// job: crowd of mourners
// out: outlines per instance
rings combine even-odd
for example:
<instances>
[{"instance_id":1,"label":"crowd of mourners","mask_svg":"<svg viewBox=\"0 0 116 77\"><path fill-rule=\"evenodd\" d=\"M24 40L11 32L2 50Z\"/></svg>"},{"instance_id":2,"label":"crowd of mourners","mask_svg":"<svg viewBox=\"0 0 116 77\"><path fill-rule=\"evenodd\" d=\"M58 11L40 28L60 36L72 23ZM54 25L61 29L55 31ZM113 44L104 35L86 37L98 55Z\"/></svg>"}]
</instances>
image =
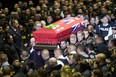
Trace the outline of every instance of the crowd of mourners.
<instances>
[{"instance_id":1,"label":"crowd of mourners","mask_svg":"<svg viewBox=\"0 0 116 77\"><path fill-rule=\"evenodd\" d=\"M24 1L19 1L13 5L12 9L8 7L3 7L4 3L0 3L0 77L116 77L116 1L114 0L39 0L35 2L32 0ZM84 20L84 29L80 31L79 31L75 34L71 34L69 38L70 39L63 40L58 44L56 49L52 50L44 49L41 50L35 49L35 39L32 34L32 32L44 27L54 22L66 17L68 18L72 17L76 17L81 18Z\"/></svg>"}]
</instances>

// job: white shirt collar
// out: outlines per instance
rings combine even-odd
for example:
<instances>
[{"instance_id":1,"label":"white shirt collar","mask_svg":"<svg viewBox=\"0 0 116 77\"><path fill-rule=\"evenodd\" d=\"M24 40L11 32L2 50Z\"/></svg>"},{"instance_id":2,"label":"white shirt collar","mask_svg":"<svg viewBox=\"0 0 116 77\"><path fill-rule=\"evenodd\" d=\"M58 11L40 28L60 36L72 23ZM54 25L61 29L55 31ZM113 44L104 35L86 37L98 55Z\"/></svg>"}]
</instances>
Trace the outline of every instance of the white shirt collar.
<instances>
[{"instance_id":1,"label":"white shirt collar","mask_svg":"<svg viewBox=\"0 0 116 77\"><path fill-rule=\"evenodd\" d=\"M105 26L110 25L107 23L105 24L102 25Z\"/></svg>"},{"instance_id":2,"label":"white shirt collar","mask_svg":"<svg viewBox=\"0 0 116 77\"><path fill-rule=\"evenodd\" d=\"M16 31L16 29L12 27L13 30Z\"/></svg>"},{"instance_id":3,"label":"white shirt collar","mask_svg":"<svg viewBox=\"0 0 116 77\"><path fill-rule=\"evenodd\" d=\"M91 52L90 50L88 54L91 53L95 53L92 49Z\"/></svg>"},{"instance_id":4,"label":"white shirt collar","mask_svg":"<svg viewBox=\"0 0 116 77\"><path fill-rule=\"evenodd\" d=\"M81 55L85 57L89 57L88 56L85 52L80 52Z\"/></svg>"},{"instance_id":5,"label":"white shirt collar","mask_svg":"<svg viewBox=\"0 0 116 77\"><path fill-rule=\"evenodd\" d=\"M57 58L59 59L67 59L62 55Z\"/></svg>"},{"instance_id":6,"label":"white shirt collar","mask_svg":"<svg viewBox=\"0 0 116 77\"><path fill-rule=\"evenodd\" d=\"M76 54L76 51L71 51L70 54Z\"/></svg>"}]
</instances>

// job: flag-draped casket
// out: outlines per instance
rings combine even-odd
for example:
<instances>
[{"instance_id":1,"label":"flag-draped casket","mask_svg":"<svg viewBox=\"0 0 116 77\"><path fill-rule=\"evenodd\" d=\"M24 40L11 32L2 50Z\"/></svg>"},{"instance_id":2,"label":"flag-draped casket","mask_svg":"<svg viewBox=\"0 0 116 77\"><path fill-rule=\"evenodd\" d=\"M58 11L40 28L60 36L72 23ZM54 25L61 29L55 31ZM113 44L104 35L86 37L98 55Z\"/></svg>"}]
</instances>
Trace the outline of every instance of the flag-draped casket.
<instances>
[{"instance_id":1,"label":"flag-draped casket","mask_svg":"<svg viewBox=\"0 0 116 77\"><path fill-rule=\"evenodd\" d=\"M62 40L66 39L73 33L79 32L78 31L83 29L84 27L84 21L82 19L78 18L71 17L73 18L65 18L53 23L49 25L44 28L42 28L34 32L33 33L32 35L34 36L36 43L52 44L56 44L60 42Z\"/></svg>"}]
</instances>

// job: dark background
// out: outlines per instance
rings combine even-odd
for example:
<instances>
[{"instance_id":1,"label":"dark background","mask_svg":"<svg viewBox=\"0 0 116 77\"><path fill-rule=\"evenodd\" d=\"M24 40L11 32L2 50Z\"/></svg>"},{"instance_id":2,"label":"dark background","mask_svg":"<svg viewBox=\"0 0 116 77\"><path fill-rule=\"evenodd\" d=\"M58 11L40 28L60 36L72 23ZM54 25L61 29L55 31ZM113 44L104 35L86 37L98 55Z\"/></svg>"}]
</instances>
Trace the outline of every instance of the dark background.
<instances>
[{"instance_id":1,"label":"dark background","mask_svg":"<svg viewBox=\"0 0 116 77\"><path fill-rule=\"evenodd\" d=\"M28 2L30 0L0 0L0 3L2 3L2 7L4 8L7 7L11 10L12 10L15 3L18 3L18 1ZM37 4L39 1L40 0L33 0L34 4Z\"/></svg>"}]
</instances>

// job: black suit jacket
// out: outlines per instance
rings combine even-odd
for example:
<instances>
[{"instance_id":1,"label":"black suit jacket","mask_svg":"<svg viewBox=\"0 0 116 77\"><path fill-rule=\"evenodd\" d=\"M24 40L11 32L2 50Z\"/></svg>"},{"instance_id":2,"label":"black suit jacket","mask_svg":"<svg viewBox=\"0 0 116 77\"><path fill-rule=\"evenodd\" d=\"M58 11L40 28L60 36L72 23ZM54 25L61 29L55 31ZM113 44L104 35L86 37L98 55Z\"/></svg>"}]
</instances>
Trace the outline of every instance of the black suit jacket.
<instances>
[{"instance_id":1,"label":"black suit jacket","mask_svg":"<svg viewBox=\"0 0 116 77\"><path fill-rule=\"evenodd\" d=\"M30 51L32 48L32 46L28 46L30 47L27 47L27 50L30 55L30 58L28 59L35 61L36 65L36 69L38 69L43 66L44 66L44 61L41 55L41 54L40 50L34 50L31 54Z\"/></svg>"},{"instance_id":2,"label":"black suit jacket","mask_svg":"<svg viewBox=\"0 0 116 77\"><path fill-rule=\"evenodd\" d=\"M23 42L20 31L19 29L16 29L16 31L11 27L9 30L9 32L13 37L15 44L20 48L22 48L23 44Z\"/></svg>"},{"instance_id":3,"label":"black suit jacket","mask_svg":"<svg viewBox=\"0 0 116 77\"><path fill-rule=\"evenodd\" d=\"M27 77L22 71L18 71L13 77Z\"/></svg>"}]
</instances>

